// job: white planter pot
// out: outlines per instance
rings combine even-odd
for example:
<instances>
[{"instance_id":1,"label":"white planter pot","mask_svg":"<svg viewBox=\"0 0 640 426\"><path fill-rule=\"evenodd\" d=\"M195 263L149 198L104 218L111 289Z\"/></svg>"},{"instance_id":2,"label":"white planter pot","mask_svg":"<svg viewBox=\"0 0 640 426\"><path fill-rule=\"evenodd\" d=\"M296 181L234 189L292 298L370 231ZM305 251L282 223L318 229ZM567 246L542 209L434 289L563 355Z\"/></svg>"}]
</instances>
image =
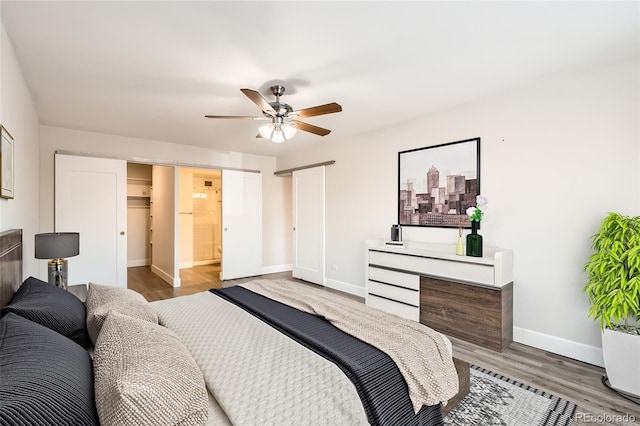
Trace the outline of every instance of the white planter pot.
<instances>
[{"instance_id":1,"label":"white planter pot","mask_svg":"<svg viewBox=\"0 0 640 426\"><path fill-rule=\"evenodd\" d=\"M606 372L612 387L620 391L636 396L640 397L640 336L628 334L623 332L605 329L602 338L603 354Z\"/></svg>"}]
</instances>

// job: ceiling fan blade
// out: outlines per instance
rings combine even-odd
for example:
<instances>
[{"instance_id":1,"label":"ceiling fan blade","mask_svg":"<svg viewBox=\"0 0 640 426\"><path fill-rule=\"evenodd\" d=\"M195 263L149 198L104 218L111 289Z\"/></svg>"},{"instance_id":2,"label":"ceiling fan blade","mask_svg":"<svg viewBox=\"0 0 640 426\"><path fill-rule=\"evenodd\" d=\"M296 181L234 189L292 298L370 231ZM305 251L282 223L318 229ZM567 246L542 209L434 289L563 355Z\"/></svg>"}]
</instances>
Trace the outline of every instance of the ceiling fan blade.
<instances>
[{"instance_id":1,"label":"ceiling fan blade","mask_svg":"<svg viewBox=\"0 0 640 426\"><path fill-rule=\"evenodd\" d=\"M243 116L236 116L216 115L205 115L206 118L211 118L232 119L236 119L257 120L266 120L266 118L264 117Z\"/></svg>"},{"instance_id":2,"label":"ceiling fan blade","mask_svg":"<svg viewBox=\"0 0 640 426\"><path fill-rule=\"evenodd\" d=\"M291 122L296 123L298 129L304 131L316 134L316 135L325 136L327 135L332 131L327 129L316 126L296 120L291 120Z\"/></svg>"},{"instance_id":3,"label":"ceiling fan blade","mask_svg":"<svg viewBox=\"0 0 640 426\"><path fill-rule=\"evenodd\" d=\"M300 118L305 118L315 116L341 112L342 108L339 104L335 103L331 103L323 105L307 108L292 112L291 115L296 115Z\"/></svg>"},{"instance_id":4,"label":"ceiling fan blade","mask_svg":"<svg viewBox=\"0 0 640 426\"><path fill-rule=\"evenodd\" d=\"M253 101L262 111L271 113L272 115L276 115L276 112L266 99L258 92L254 90L244 88L246 89L240 89L243 93Z\"/></svg>"}]
</instances>

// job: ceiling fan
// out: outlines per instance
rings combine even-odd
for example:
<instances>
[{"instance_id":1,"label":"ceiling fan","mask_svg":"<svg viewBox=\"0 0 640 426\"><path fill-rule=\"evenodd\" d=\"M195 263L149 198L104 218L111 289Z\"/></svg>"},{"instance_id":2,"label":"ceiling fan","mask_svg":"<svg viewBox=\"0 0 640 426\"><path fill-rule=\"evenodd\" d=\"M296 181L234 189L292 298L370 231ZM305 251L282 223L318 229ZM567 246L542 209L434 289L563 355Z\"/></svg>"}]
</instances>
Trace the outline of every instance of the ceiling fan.
<instances>
[{"instance_id":1,"label":"ceiling fan","mask_svg":"<svg viewBox=\"0 0 640 426\"><path fill-rule=\"evenodd\" d=\"M300 130L323 136L328 135L331 131L327 129L312 125L298 120L300 118L305 118L334 113L342 111L342 107L336 103L331 103L298 110L294 110L290 105L279 101L285 91L285 87L281 85L275 85L270 87L271 91L276 98L276 102L269 102L257 91L250 89L239 89L261 109L263 116L235 116L213 115L205 115L206 118L241 119L269 121L259 128L259 134L255 137L261 137L270 139L273 143L281 143L293 137Z\"/></svg>"}]
</instances>

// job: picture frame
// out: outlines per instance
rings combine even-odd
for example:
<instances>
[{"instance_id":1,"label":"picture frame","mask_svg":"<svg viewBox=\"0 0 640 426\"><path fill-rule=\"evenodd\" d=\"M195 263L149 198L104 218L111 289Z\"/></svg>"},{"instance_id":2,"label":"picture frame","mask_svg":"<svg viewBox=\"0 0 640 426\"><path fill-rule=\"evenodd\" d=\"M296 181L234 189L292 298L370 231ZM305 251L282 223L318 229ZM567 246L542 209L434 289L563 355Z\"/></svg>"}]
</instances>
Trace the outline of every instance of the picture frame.
<instances>
[{"instance_id":1,"label":"picture frame","mask_svg":"<svg viewBox=\"0 0 640 426\"><path fill-rule=\"evenodd\" d=\"M471 222L466 212L467 208L476 205L476 196L480 194L480 137L398 152L398 225L405 226L455 228L471 228Z\"/></svg>"},{"instance_id":2,"label":"picture frame","mask_svg":"<svg viewBox=\"0 0 640 426\"><path fill-rule=\"evenodd\" d=\"M4 126L0 125L0 184L1 182L0 198L13 199L14 197L14 139Z\"/></svg>"}]
</instances>

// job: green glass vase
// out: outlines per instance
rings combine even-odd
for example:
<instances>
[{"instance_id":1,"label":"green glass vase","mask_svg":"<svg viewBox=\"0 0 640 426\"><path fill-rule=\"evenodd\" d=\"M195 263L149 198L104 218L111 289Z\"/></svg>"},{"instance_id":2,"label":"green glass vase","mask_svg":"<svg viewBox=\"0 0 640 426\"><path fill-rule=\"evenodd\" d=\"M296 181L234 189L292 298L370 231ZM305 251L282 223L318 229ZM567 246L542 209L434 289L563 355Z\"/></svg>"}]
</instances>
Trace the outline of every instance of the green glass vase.
<instances>
[{"instance_id":1,"label":"green glass vase","mask_svg":"<svg viewBox=\"0 0 640 426\"><path fill-rule=\"evenodd\" d=\"M483 240L482 235L478 234L477 231L479 225L479 221L471 221L472 229L471 234L468 234L466 238L466 256L483 257Z\"/></svg>"}]
</instances>

